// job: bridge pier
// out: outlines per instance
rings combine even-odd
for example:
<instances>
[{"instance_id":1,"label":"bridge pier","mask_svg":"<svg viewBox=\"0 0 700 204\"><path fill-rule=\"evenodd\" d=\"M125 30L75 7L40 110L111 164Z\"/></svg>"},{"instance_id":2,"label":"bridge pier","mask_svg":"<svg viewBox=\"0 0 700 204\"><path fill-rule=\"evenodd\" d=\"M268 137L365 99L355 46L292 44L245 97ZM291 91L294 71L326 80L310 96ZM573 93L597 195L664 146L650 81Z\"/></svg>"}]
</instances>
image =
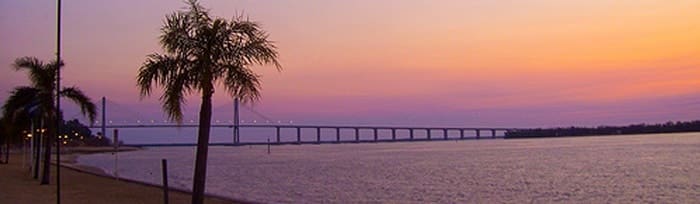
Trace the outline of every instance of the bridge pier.
<instances>
[{"instance_id":1,"label":"bridge pier","mask_svg":"<svg viewBox=\"0 0 700 204\"><path fill-rule=\"evenodd\" d=\"M460 139L464 139L464 129L460 129Z\"/></svg>"},{"instance_id":2,"label":"bridge pier","mask_svg":"<svg viewBox=\"0 0 700 204\"><path fill-rule=\"evenodd\" d=\"M355 142L359 142L359 129L358 128L354 128L355 132Z\"/></svg>"},{"instance_id":3,"label":"bridge pier","mask_svg":"<svg viewBox=\"0 0 700 204\"><path fill-rule=\"evenodd\" d=\"M392 140L396 140L396 129L392 128L391 130L392 134Z\"/></svg>"},{"instance_id":4,"label":"bridge pier","mask_svg":"<svg viewBox=\"0 0 700 204\"><path fill-rule=\"evenodd\" d=\"M475 129L476 133L476 139L479 139L480 137L480 130L479 129Z\"/></svg>"},{"instance_id":5,"label":"bridge pier","mask_svg":"<svg viewBox=\"0 0 700 204\"><path fill-rule=\"evenodd\" d=\"M410 140L413 140L414 138L414 130L413 129L409 129L410 135Z\"/></svg>"},{"instance_id":6,"label":"bridge pier","mask_svg":"<svg viewBox=\"0 0 700 204\"><path fill-rule=\"evenodd\" d=\"M449 139L448 138L448 129L443 129L443 135L445 140Z\"/></svg>"},{"instance_id":7,"label":"bridge pier","mask_svg":"<svg viewBox=\"0 0 700 204\"><path fill-rule=\"evenodd\" d=\"M320 128L316 128L317 132L317 143L320 143L321 141L321 130L320 132L321 129Z\"/></svg>"},{"instance_id":8,"label":"bridge pier","mask_svg":"<svg viewBox=\"0 0 700 204\"><path fill-rule=\"evenodd\" d=\"M378 139L378 132L377 128L373 128L374 136L374 141L377 141Z\"/></svg>"},{"instance_id":9,"label":"bridge pier","mask_svg":"<svg viewBox=\"0 0 700 204\"><path fill-rule=\"evenodd\" d=\"M336 142L340 142L340 128L336 128Z\"/></svg>"},{"instance_id":10,"label":"bridge pier","mask_svg":"<svg viewBox=\"0 0 700 204\"><path fill-rule=\"evenodd\" d=\"M431 140L431 129L426 129L427 137L428 140Z\"/></svg>"},{"instance_id":11,"label":"bridge pier","mask_svg":"<svg viewBox=\"0 0 700 204\"><path fill-rule=\"evenodd\" d=\"M276 127L276 142L279 143L280 143L280 127L278 127L280 126Z\"/></svg>"},{"instance_id":12,"label":"bridge pier","mask_svg":"<svg viewBox=\"0 0 700 204\"><path fill-rule=\"evenodd\" d=\"M492 138L496 138L496 130L494 129L491 130L492 134Z\"/></svg>"},{"instance_id":13,"label":"bridge pier","mask_svg":"<svg viewBox=\"0 0 700 204\"><path fill-rule=\"evenodd\" d=\"M301 128L297 127L296 129L297 135L297 143L300 144L301 142Z\"/></svg>"}]
</instances>

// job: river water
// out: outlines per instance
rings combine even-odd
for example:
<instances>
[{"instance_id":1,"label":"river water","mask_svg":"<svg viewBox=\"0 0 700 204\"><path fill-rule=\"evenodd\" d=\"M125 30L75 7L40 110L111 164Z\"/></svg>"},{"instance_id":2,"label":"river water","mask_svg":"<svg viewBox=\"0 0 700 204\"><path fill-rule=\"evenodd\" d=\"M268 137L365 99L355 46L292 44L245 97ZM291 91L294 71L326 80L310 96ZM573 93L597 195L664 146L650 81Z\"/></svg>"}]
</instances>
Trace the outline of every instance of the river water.
<instances>
[{"instance_id":1,"label":"river water","mask_svg":"<svg viewBox=\"0 0 700 204\"><path fill-rule=\"evenodd\" d=\"M210 147L206 193L239 199L267 203L458 203L506 202L511 203L533 202L618 203L658 202L667 203L696 203L700 201L700 133L554 138L542 139L486 140L345 144L297 145L272 146L269 155L266 146ZM161 182L160 159L167 159L169 163L169 180L172 187L191 189L195 147L155 147L137 151L119 153L118 176L157 184ZM80 164L98 167L109 173L114 173L114 156L110 154L83 155L77 160Z\"/></svg>"}]
</instances>

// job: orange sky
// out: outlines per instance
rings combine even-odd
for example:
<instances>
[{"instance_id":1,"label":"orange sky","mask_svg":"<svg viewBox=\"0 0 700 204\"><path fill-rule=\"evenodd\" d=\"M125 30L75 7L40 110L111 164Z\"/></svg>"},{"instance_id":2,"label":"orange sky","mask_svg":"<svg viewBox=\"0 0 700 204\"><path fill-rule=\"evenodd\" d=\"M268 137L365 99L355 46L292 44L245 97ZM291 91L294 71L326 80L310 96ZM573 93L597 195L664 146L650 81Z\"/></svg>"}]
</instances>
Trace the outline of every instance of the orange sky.
<instances>
[{"instance_id":1,"label":"orange sky","mask_svg":"<svg viewBox=\"0 0 700 204\"><path fill-rule=\"evenodd\" d=\"M657 0L593 1L528 0L516 1L320 1L239 1L205 0L204 4L216 15L227 17L243 12L260 22L278 44L284 71L279 73L269 68L257 68L264 76L263 100L255 107L273 117L315 123L371 122L390 123L493 124L507 126L596 125L697 119L700 110L700 0L661 1ZM115 101L125 104L154 104L158 96L140 102L135 84L136 71L148 53L159 51L157 36L164 15L183 6L180 1L159 0L155 1L69 1L64 4L64 56L67 63L65 84L80 86L95 98L105 95ZM7 67L0 77L0 99L4 100L12 87L26 83L25 76L10 69L13 58L29 55L49 60L54 52L54 1L11 1L0 2L1 45L0 62ZM230 104L230 98L224 94L217 94L214 105ZM196 112L198 101L193 97L187 111ZM523 118L523 113L534 118Z\"/></svg>"}]
</instances>

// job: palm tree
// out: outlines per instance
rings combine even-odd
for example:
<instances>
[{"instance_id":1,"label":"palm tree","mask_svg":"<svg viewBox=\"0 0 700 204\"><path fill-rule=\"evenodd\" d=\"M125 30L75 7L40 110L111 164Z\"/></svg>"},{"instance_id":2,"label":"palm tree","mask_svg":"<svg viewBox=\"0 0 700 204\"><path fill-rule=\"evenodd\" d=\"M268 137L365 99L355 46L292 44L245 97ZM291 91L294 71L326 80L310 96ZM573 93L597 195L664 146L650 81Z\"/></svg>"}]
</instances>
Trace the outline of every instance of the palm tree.
<instances>
[{"instance_id":1,"label":"palm tree","mask_svg":"<svg viewBox=\"0 0 700 204\"><path fill-rule=\"evenodd\" d=\"M1 116L0 121L0 164L5 164L9 163L9 146L11 138L8 135L8 126L5 118ZM3 146L8 149L4 149L7 151L3 151Z\"/></svg>"},{"instance_id":2,"label":"palm tree","mask_svg":"<svg viewBox=\"0 0 700 204\"><path fill-rule=\"evenodd\" d=\"M2 116L5 121L5 133L7 137L14 141L16 141L29 133L33 135L32 139L34 143L32 154L33 178L38 178L39 172L37 167L39 166L40 150L39 142L41 139L38 132L34 131L38 128L32 128L32 124L38 124L41 119L39 106L35 97L37 92L36 88L24 86L22 87L16 87L6 101L2 108L3 109Z\"/></svg>"},{"instance_id":3,"label":"palm tree","mask_svg":"<svg viewBox=\"0 0 700 204\"><path fill-rule=\"evenodd\" d=\"M211 123L212 97L215 91L214 84L220 81L227 93L245 103L258 100L260 96L260 76L251 71L251 66L272 64L280 71L281 66L277 60L278 54L275 45L268 38L268 34L260 28L258 24L242 17L236 17L231 20L210 17L208 11L195 0L188 0L188 10L178 11L166 16L166 21L161 29L160 42L165 52L161 54L155 53L148 55L146 60L140 68L137 83L142 97L150 96L153 86L160 86L165 90L161 98L163 110L167 113L169 118L178 122L182 122L182 105L185 101L185 96L193 92L200 92L202 100L199 117L198 137L194 176L192 203L202 203L205 187L206 169L210 128Z\"/></svg>"},{"instance_id":4,"label":"palm tree","mask_svg":"<svg viewBox=\"0 0 700 204\"><path fill-rule=\"evenodd\" d=\"M44 151L43 170L41 184L49 184L49 172L51 148L54 137L58 135L55 127L57 118L61 119L60 110L56 110L55 104L56 90L57 89L55 81L56 77L56 70L64 65L64 63L53 61L47 64L34 57L23 57L15 60L14 67L16 71L25 70L28 72L30 81L33 86L27 86L17 87L7 100L3 108L3 113L6 119L17 118L27 114L31 114L32 110L38 110L40 120L47 125L47 130L49 134L44 135ZM75 87L63 88L59 92L59 97L65 97L71 100L79 106L83 115L87 116L91 123L94 121L96 114L96 107L86 95L79 89Z\"/></svg>"}]
</instances>

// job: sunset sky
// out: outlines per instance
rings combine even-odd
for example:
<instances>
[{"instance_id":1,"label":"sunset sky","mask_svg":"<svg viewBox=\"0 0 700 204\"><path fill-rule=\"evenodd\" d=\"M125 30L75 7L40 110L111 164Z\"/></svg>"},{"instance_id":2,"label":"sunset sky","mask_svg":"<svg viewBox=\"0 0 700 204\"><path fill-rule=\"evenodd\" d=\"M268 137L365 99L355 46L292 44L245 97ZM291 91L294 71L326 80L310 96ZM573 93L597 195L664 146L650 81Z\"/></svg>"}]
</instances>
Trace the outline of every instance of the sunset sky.
<instances>
[{"instance_id":1,"label":"sunset sky","mask_svg":"<svg viewBox=\"0 0 700 204\"><path fill-rule=\"evenodd\" d=\"M262 24L279 47L283 72L270 67L254 67L263 77L263 99L253 107L271 119L310 124L409 124L461 126L529 127L615 125L700 119L700 1L696 0L569 0L530 0L508 1L478 0L433 1L421 0L375 0L257 1L203 0L202 4L217 16L228 18L241 13ZM141 101L135 83L137 71L147 54L160 51L158 36L164 16L184 6L180 0L68 0L63 4L63 57L66 63L62 84L78 86L96 101L104 95L123 109L113 113L115 119L162 119L163 115L158 103L160 92ZM48 62L55 56L55 0L2 0L0 7L0 100L5 101L13 87L28 84L26 73L12 71L13 59L24 56L35 56ZM214 97L215 119L230 119L231 98L220 89ZM195 118L199 108L196 94L188 100L186 119Z\"/></svg>"}]
</instances>

